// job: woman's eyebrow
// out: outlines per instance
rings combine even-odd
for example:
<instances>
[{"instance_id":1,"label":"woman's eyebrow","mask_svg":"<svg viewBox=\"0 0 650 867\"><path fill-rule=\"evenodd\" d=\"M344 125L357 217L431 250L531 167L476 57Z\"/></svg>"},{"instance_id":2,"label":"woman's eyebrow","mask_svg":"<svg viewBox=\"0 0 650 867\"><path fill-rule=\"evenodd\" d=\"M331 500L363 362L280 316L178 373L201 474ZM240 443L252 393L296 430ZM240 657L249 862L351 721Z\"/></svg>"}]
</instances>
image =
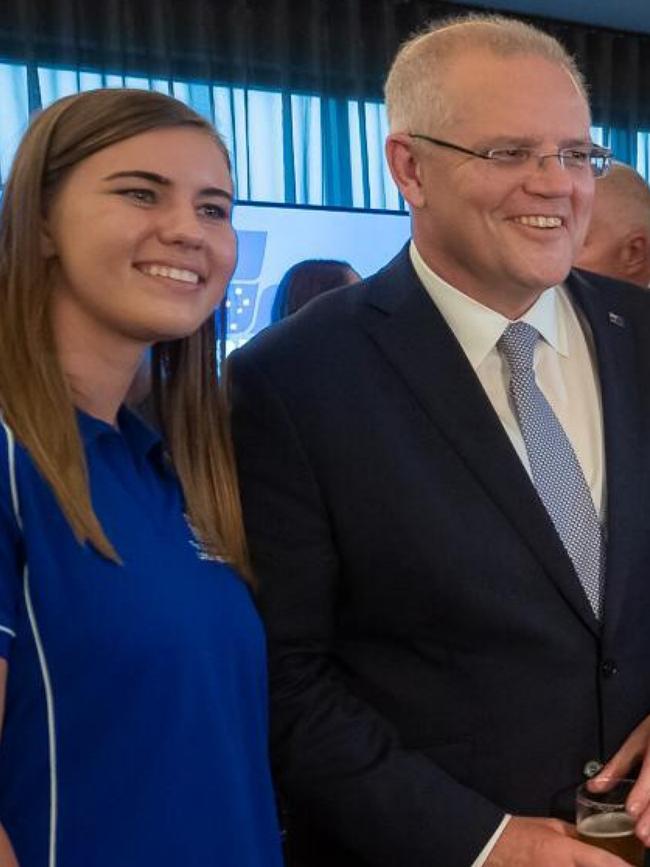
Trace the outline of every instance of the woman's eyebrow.
<instances>
[{"instance_id":1,"label":"woman's eyebrow","mask_svg":"<svg viewBox=\"0 0 650 867\"><path fill-rule=\"evenodd\" d=\"M121 178L139 178L163 186L169 186L173 183L170 179L157 173L141 170L133 169L135 170L125 170L113 173L102 180L106 181L110 181ZM219 187L207 187L200 190L199 194L203 196L216 196L223 197L232 203L233 197L229 191Z\"/></svg>"},{"instance_id":2,"label":"woman's eyebrow","mask_svg":"<svg viewBox=\"0 0 650 867\"><path fill-rule=\"evenodd\" d=\"M120 178L134 177L146 180L162 185L170 185L171 183L170 179L159 174L147 171L133 169L135 170L126 170L113 173L102 180L109 181Z\"/></svg>"},{"instance_id":3,"label":"woman's eyebrow","mask_svg":"<svg viewBox=\"0 0 650 867\"><path fill-rule=\"evenodd\" d=\"M228 191L222 188L216 187L208 187L199 191L199 194L203 196L218 196L226 199L230 202L234 201L233 200L233 195Z\"/></svg>"}]
</instances>

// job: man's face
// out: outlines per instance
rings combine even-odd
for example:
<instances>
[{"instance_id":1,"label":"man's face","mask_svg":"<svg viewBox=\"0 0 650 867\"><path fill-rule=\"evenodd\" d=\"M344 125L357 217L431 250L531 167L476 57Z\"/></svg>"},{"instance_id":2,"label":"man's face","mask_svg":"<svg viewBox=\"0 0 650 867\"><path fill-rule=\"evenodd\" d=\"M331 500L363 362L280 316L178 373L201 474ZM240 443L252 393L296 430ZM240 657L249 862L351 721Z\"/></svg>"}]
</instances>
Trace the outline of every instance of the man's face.
<instances>
[{"instance_id":1,"label":"man's face","mask_svg":"<svg viewBox=\"0 0 650 867\"><path fill-rule=\"evenodd\" d=\"M595 181L589 168L562 168L557 159L531 160L523 166L509 166L467 155L420 140L411 140L414 157L419 164L422 198L413 208L414 238L427 263L447 281L465 293L513 318L524 312L544 289L566 278L576 252L580 248L589 220ZM431 135L482 153L490 149L528 146L540 154L556 153L559 148L590 143L590 115L585 102L566 70L540 57L520 55L503 58L486 51L477 51L450 61L444 76L445 96L453 110L453 121Z\"/></svg>"}]
</instances>

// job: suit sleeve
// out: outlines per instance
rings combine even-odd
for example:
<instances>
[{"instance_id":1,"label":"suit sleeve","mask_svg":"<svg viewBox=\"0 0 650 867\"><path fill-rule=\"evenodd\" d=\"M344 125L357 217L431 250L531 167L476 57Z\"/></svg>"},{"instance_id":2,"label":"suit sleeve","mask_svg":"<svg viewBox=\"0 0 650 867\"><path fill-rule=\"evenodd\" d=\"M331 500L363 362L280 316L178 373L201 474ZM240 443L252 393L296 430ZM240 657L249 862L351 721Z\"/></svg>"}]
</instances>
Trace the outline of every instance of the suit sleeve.
<instances>
[{"instance_id":1,"label":"suit sleeve","mask_svg":"<svg viewBox=\"0 0 650 867\"><path fill-rule=\"evenodd\" d=\"M341 585L337 546L308 451L286 406L268 378L245 355L235 354L230 361L234 434L247 533L260 588L260 603L267 626L269 645L273 763L278 783L293 811L373 867L435 867L467 867L473 863L504 817L504 812L478 794L460 785L421 752L404 747L394 726L351 690L333 652L336 635L337 609L346 591Z\"/></svg>"}]
</instances>

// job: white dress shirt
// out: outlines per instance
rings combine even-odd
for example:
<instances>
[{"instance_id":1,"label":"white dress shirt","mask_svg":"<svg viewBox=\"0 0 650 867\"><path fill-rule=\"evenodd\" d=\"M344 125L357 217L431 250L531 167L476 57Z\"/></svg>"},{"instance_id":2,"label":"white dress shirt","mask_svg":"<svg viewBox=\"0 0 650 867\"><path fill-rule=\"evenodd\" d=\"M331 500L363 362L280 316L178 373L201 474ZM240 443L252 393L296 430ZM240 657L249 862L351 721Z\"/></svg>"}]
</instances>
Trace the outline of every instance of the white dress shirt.
<instances>
[{"instance_id":1,"label":"white dress shirt","mask_svg":"<svg viewBox=\"0 0 650 867\"><path fill-rule=\"evenodd\" d=\"M596 511L602 523L605 511L604 450L601 395L591 331L585 319L573 306L566 289L561 285L546 289L520 320L537 328L542 338L537 344L534 364L537 383L569 438L590 490ZM531 471L525 446L509 395L509 367L497 349L497 343L510 322L505 316L481 304L445 282L424 263L412 241L410 255L417 275L461 346L495 410L513 446L529 475Z\"/></svg>"},{"instance_id":2,"label":"white dress shirt","mask_svg":"<svg viewBox=\"0 0 650 867\"><path fill-rule=\"evenodd\" d=\"M596 511L602 524L605 517L606 501L602 405L592 333L586 320L574 307L565 288L557 286L546 289L520 320L535 327L541 336L536 348L534 365L537 383L569 438L590 490ZM509 370L497 347L497 343L510 322L506 317L476 301L444 281L426 265L413 242L410 243L410 257L416 273L466 355L528 475L532 475L524 442L509 395ZM510 818L507 814L471 867L482 867Z\"/></svg>"}]
</instances>

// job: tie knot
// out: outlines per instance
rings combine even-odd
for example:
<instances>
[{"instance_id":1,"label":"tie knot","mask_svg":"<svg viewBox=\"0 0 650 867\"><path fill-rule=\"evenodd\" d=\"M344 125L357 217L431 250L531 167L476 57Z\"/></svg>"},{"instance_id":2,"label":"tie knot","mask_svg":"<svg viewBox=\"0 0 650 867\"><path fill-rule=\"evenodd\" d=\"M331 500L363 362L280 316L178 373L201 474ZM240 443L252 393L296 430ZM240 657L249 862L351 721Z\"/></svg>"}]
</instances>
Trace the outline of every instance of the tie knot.
<instances>
[{"instance_id":1,"label":"tie knot","mask_svg":"<svg viewBox=\"0 0 650 867\"><path fill-rule=\"evenodd\" d=\"M497 345L509 365L511 373L529 371L533 369L534 355L536 345L540 334L535 327L525 322L514 322L508 326L499 340Z\"/></svg>"}]
</instances>

